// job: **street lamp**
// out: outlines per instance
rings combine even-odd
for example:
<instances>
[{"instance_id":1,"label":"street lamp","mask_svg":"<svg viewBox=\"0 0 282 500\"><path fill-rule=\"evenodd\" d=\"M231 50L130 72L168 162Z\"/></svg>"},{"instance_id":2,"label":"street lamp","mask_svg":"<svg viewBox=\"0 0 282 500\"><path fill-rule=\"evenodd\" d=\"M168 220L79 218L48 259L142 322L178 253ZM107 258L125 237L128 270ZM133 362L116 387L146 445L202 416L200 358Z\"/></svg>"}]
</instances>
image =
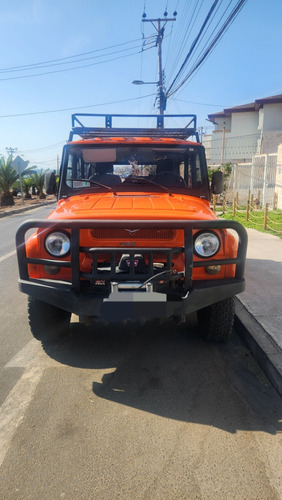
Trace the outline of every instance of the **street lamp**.
<instances>
[{"instance_id":1,"label":"street lamp","mask_svg":"<svg viewBox=\"0 0 282 500\"><path fill-rule=\"evenodd\" d=\"M150 84L154 84L159 85L159 82L145 82L141 80L134 80L132 83L132 84L137 85Z\"/></svg>"},{"instance_id":2,"label":"street lamp","mask_svg":"<svg viewBox=\"0 0 282 500\"><path fill-rule=\"evenodd\" d=\"M162 81L154 82L145 82L141 80L135 80L131 83L137 85L152 84L156 84L159 88L158 87L159 107L160 115L163 115L166 108L166 96L164 92L163 87ZM162 119L160 127L163 128L163 117Z\"/></svg>"}]
</instances>

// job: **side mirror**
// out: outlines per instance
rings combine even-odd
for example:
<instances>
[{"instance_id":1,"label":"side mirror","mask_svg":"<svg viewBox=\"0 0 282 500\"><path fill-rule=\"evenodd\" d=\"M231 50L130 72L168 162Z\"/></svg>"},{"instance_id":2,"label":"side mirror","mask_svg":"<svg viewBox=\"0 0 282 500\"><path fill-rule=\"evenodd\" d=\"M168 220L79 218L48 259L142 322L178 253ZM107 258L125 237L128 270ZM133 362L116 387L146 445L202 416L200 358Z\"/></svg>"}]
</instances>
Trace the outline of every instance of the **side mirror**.
<instances>
[{"instance_id":1,"label":"side mirror","mask_svg":"<svg viewBox=\"0 0 282 500\"><path fill-rule=\"evenodd\" d=\"M224 185L224 181L223 172L219 171L215 171L212 176L212 180L211 185L212 194L218 195L222 193L223 191Z\"/></svg>"},{"instance_id":2,"label":"side mirror","mask_svg":"<svg viewBox=\"0 0 282 500\"><path fill-rule=\"evenodd\" d=\"M56 194L56 183L55 172L50 170L45 173L44 184L45 190L47 194Z\"/></svg>"}]
</instances>

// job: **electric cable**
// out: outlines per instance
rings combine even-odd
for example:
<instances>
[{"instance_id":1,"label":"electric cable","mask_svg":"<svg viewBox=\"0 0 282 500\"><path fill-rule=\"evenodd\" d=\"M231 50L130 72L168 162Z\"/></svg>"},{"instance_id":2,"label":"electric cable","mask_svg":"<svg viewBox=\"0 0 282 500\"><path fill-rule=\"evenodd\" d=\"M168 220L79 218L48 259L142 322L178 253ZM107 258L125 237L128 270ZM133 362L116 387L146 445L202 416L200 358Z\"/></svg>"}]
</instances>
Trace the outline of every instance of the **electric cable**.
<instances>
[{"instance_id":1,"label":"electric cable","mask_svg":"<svg viewBox=\"0 0 282 500\"><path fill-rule=\"evenodd\" d=\"M214 1L196 37L193 42L189 51L177 74L169 88L168 88L167 92L169 95L169 92L173 86L176 80L183 71L187 63L197 44L215 8L219 1L220 0L214 0Z\"/></svg>"},{"instance_id":2,"label":"electric cable","mask_svg":"<svg viewBox=\"0 0 282 500\"><path fill-rule=\"evenodd\" d=\"M197 58L194 63L195 64L197 63L200 57L201 57L209 43L217 29L220 25L221 22L229 8L233 0L230 0L229 3L222 14L216 25L210 35L207 39L200 51L200 52L197 57ZM211 19L209 24L210 25L218 11L223 1L224 0L220 0L220 4L218 6ZM208 29L209 26L206 28Z\"/></svg>"},{"instance_id":3,"label":"electric cable","mask_svg":"<svg viewBox=\"0 0 282 500\"><path fill-rule=\"evenodd\" d=\"M204 50L207 46L209 41L211 40L213 35L216 31L229 8L231 4L234 0L230 0L227 6L221 15L211 34L209 36L203 47L200 49L200 53L197 57L199 58L195 60L198 61L202 54L203 54ZM220 0L220 2L217 6L210 19L203 33L202 39L204 37L207 31L211 25L219 11L224 0ZM195 50L194 56L200 47L198 45ZM175 86L180 78L179 75L175 82Z\"/></svg>"},{"instance_id":4,"label":"electric cable","mask_svg":"<svg viewBox=\"0 0 282 500\"><path fill-rule=\"evenodd\" d=\"M85 52L74 55L56 59L38 62L39 63L33 63L26 65L15 66L4 68L0 68L0 72L8 72L16 70L27 69L33 69L34 67L43 65L51 63L55 63L69 59L75 58L87 55L98 52L107 50L121 46L131 43L134 43L142 40L138 39L135 39L130 41L112 45L101 49L97 49L92 51Z\"/></svg>"},{"instance_id":5,"label":"electric cable","mask_svg":"<svg viewBox=\"0 0 282 500\"><path fill-rule=\"evenodd\" d=\"M225 108L226 106L222 104L217 104L205 103L190 101L185 100L181 99L173 98L174 101L184 102L197 105L202 105L206 106L219 107Z\"/></svg>"},{"instance_id":6,"label":"electric cable","mask_svg":"<svg viewBox=\"0 0 282 500\"><path fill-rule=\"evenodd\" d=\"M140 51L134 52L134 53L121 56L114 58L108 59L104 61L96 62L84 65L76 66L71 68L67 68L58 70L48 71L49 72L36 73L28 75L16 76L12 77L0 78L0 81L5 81L23 79L51 74L64 72L71 71L84 68L89 67L100 64L104 64L108 62L111 62L132 56L140 53L142 51L138 50ZM154 47L150 47L142 50L149 50Z\"/></svg>"},{"instance_id":7,"label":"electric cable","mask_svg":"<svg viewBox=\"0 0 282 500\"><path fill-rule=\"evenodd\" d=\"M173 90L171 85L167 93L167 97L169 97L176 93L192 75L202 64L207 57L212 51L223 35L231 25L247 0L240 0L227 19L217 34L212 41L207 49L202 56L198 61L191 69L186 76L178 86Z\"/></svg>"},{"instance_id":8,"label":"electric cable","mask_svg":"<svg viewBox=\"0 0 282 500\"><path fill-rule=\"evenodd\" d=\"M181 33L181 30L185 28L185 32L183 36L179 35L178 37L178 42L179 48L175 47L174 52L175 54L174 59L174 63L171 70L172 74L175 70L183 53L184 47L187 43L195 21L196 12L199 5L199 0L195 0L194 6L190 3L186 3L184 12L182 16L182 22L177 33ZM192 13L190 17L189 16L190 9L192 9ZM189 20L188 24L186 24L187 17ZM198 11L199 13L199 8Z\"/></svg>"},{"instance_id":9,"label":"electric cable","mask_svg":"<svg viewBox=\"0 0 282 500\"><path fill-rule=\"evenodd\" d=\"M76 63L98 58L107 57L111 55L117 54L131 50L139 48L139 46L140 45L129 48L128 48L121 50L108 53L84 58L78 59L75 61L66 61L58 63L48 64L47 64L43 66L37 66L36 68L32 67L28 68L14 69L7 71L1 71L0 69L0 73L8 73L32 70L36 69L42 69L50 67L67 65L68 64L76 64Z\"/></svg>"},{"instance_id":10,"label":"electric cable","mask_svg":"<svg viewBox=\"0 0 282 500\"><path fill-rule=\"evenodd\" d=\"M148 97L155 96L155 94L148 94L146 95L138 98L130 98L122 100L107 102L95 104L65 108L50 110L33 112L23 113L4 115L0 115L0 118L7 118L25 116L31 116L36 115L53 113L69 111L76 111L79 109L85 109L89 108L102 106L114 104L118 104L126 102L133 101L140 99L143 99Z\"/></svg>"}]
</instances>

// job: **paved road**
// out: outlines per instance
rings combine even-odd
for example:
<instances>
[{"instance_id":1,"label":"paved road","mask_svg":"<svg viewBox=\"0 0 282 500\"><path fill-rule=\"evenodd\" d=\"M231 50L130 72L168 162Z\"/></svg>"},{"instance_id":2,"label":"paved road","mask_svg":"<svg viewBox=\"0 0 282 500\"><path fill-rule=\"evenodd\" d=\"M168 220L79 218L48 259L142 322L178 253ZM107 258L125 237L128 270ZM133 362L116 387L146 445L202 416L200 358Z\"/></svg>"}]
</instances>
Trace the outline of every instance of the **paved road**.
<instances>
[{"instance_id":1,"label":"paved road","mask_svg":"<svg viewBox=\"0 0 282 500\"><path fill-rule=\"evenodd\" d=\"M0 356L1 376L0 399L0 483L1 499L159 499L200 499L209 500L248 499L273 500L282 498L281 480L282 410L281 400L235 332L230 343L224 346L206 344L197 337L193 317L189 326L177 326L171 322L161 325L151 323L142 328L109 326L100 324L88 329L72 322L70 337L57 345L39 343L31 338L27 322L26 297L17 291L17 272L15 255L11 255L15 228L25 215L0 220L1 234L6 234L0 252L1 294ZM41 209L28 217L45 216L48 209Z\"/></svg>"}]
</instances>

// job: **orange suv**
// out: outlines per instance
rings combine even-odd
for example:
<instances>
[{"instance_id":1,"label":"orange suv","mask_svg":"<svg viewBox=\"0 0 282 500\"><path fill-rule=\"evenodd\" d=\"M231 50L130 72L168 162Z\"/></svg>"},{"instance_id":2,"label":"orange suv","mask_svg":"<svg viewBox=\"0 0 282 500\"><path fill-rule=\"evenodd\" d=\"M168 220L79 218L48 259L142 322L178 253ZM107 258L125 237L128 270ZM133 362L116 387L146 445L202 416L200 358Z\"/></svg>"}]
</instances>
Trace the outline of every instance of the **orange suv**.
<instances>
[{"instance_id":1,"label":"orange suv","mask_svg":"<svg viewBox=\"0 0 282 500\"><path fill-rule=\"evenodd\" d=\"M244 269L247 241L246 231L240 224L233 221L218 220L210 205L210 193L221 194L223 187L222 172L214 172L210 189L204 149L196 134L196 115L153 115L157 128L127 128L113 127L113 119L124 118L137 120L148 115L102 115L74 114L72 118L72 128L68 142L64 147L58 189L54 172L46 172L45 187L48 194L57 192L57 208L44 220L25 221L18 229L16 239L20 278L19 283L20 290L28 295L28 311L31 330L35 337L42 340L65 334L69 326L71 313L78 315L81 321L88 322L101 317L108 321L138 320L142 322L156 318L175 318L184 322L188 314L197 311L199 329L206 339L225 342L231 334L234 317L234 296L244 290ZM186 128L164 128L164 120L173 119L177 116L184 117L191 121ZM81 120L102 120L106 119L102 127L85 126ZM26 232L36 227L37 231L27 239ZM191 136L197 137L195 143L187 138Z\"/></svg>"}]
</instances>

